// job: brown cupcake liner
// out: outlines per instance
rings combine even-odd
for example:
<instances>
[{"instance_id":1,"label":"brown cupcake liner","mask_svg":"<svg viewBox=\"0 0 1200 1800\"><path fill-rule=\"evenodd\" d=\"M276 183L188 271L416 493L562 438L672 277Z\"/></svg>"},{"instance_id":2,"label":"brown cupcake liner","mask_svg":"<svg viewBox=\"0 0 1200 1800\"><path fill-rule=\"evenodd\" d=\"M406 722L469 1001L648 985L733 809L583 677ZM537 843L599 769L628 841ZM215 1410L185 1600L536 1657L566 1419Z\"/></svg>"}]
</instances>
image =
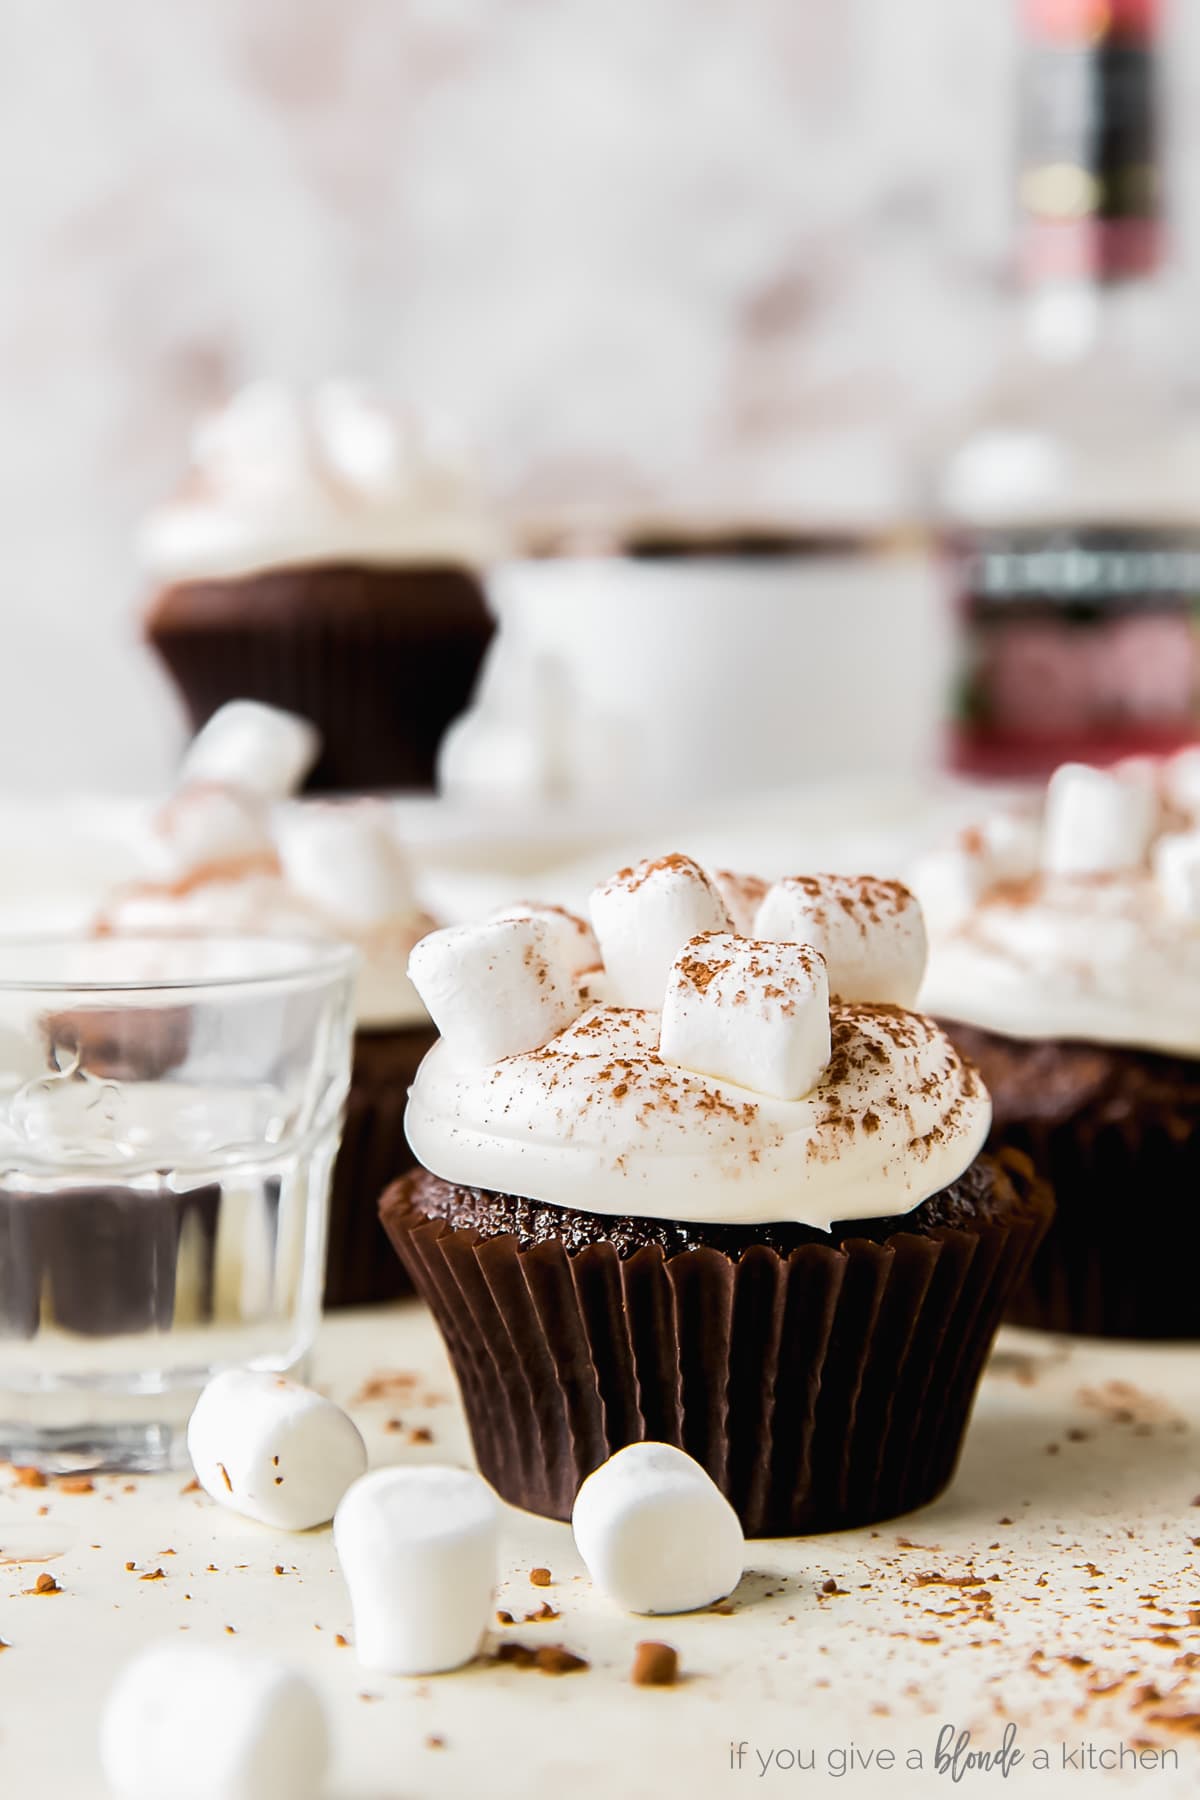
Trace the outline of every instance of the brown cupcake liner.
<instances>
[{"instance_id":1,"label":"brown cupcake liner","mask_svg":"<svg viewBox=\"0 0 1200 1800\"><path fill-rule=\"evenodd\" d=\"M1125 1048L1046 1041L1024 1046L977 1028L945 1026L979 1067L993 1095L996 1113L989 1149L1024 1153L1055 1193L1055 1218L1005 1316L1010 1322L1033 1328L1105 1337L1167 1340L1200 1338L1200 1306L1195 1275L1200 1257L1200 1061Z\"/></svg>"},{"instance_id":2,"label":"brown cupcake liner","mask_svg":"<svg viewBox=\"0 0 1200 1800\"><path fill-rule=\"evenodd\" d=\"M392 1251L379 1218L378 1197L390 1183L415 1165L403 1125L409 1088L420 1062L436 1040L435 1028L430 1025L386 1031L359 1031L355 1038L353 1067L341 1142L332 1177L324 1302L327 1308L385 1302L412 1295L412 1286L404 1267Z\"/></svg>"},{"instance_id":3,"label":"brown cupcake liner","mask_svg":"<svg viewBox=\"0 0 1200 1800\"><path fill-rule=\"evenodd\" d=\"M1018 1158L1010 1171L1017 1194L1011 1207L969 1229L938 1225L923 1233L899 1230L880 1243L861 1238L805 1243L785 1256L763 1244L735 1256L705 1245L665 1257L658 1245L622 1257L604 1240L571 1251L558 1239L521 1246L515 1235L485 1236L421 1214L412 1203L412 1181L395 1184L380 1208L392 1242L441 1328L456 1371L480 1469L506 1501L537 1513L566 1520L583 1479L627 1443L651 1438L678 1445L703 1464L735 1507L749 1536L806 1534L861 1525L906 1512L935 1498L953 1474L978 1380L1005 1305L1047 1224L1050 1203Z\"/></svg>"},{"instance_id":4,"label":"brown cupcake liner","mask_svg":"<svg viewBox=\"0 0 1200 1800\"><path fill-rule=\"evenodd\" d=\"M146 634L181 692L192 727L198 730L219 706L234 698L252 698L302 714L320 728L324 751L308 782L310 789L348 791L381 788L432 788L437 748L447 727L468 705L493 626L478 579L464 568L331 565L285 567L220 581L192 581L165 590L152 607Z\"/></svg>"},{"instance_id":5,"label":"brown cupcake liner","mask_svg":"<svg viewBox=\"0 0 1200 1800\"><path fill-rule=\"evenodd\" d=\"M1057 1202L1054 1222L1007 1311L1009 1321L1023 1326L1095 1336L1159 1340L1200 1338L1200 1294L1196 1272L1200 1265L1200 1119L1167 1109L1148 1116L1110 1120L1086 1114L1056 1125L1009 1120L994 1133L993 1146L1024 1151L1053 1189Z\"/></svg>"}]
</instances>

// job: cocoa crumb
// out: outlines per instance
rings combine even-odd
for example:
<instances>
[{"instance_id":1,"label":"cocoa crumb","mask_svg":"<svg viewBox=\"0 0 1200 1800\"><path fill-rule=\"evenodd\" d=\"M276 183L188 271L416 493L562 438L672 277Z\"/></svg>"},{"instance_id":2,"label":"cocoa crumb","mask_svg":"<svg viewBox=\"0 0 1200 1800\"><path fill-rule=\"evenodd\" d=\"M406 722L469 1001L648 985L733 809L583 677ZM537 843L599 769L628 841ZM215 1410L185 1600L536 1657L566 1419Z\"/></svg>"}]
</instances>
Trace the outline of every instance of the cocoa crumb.
<instances>
[{"instance_id":1,"label":"cocoa crumb","mask_svg":"<svg viewBox=\"0 0 1200 1800\"><path fill-rule=\"evenodd\" d=\"M80 1495L95 1492L94 1483L91 1478L84 1476L60 1477L55 1485L60 1493Z\"/></svg>"},{"instance_id":2,"label":"cocoa crumb","mask_svg":"<svg viewBox=\"0 0 1200 1800\"><path fill-rule=\"evenodd\" d=\"M138 1578L144 1582L148 1582L157 1581L165 1579L165 1572L160 1566L152 1571L143 1574Z\"/></svg>"},{"instance_id":3,"label":"cocoa crumb","mask_svg":"<svg viewBox=\"0 0 1200 1800\"><path fill-rule=\"evenodd\" d=\"M678 1654L674 1648L662 1642L648 1640L637 1643L630 1678L634 1685L657 1686L674 1686L678 1679Z\"/></svg>"},{"instance_id":4,"label":"cocoa crumb","mask_svg":"<svg viewBox=\"0 0 1200 1800\"><path fill-rule=\"evenodd\" d=\"M539 1566L531 1569L529 1575L530 1583L536 1587L546 1587L552 1584L551 1571L547 1568Z\"/></svg>"},{"instance_id":5,"label":"cocoa crumb","mask_svg":"<svg viewBox=\"0 0 1200 1800\"><path fill-rule=\"evenodd\" d=\"M848 1589L840 1588L835 1578L831 1577L825 1580L821 1585L820 1592L827 1595L844 1595L848 1593Z\"/></svg>"},{"instance_id":6,"label":"cocoa crumb","mask_svg":"<svg viewBox=\"0 0 1200 1800\"><path fill-rule=\"evenodd\" d=\"M407 1442L413 1445L433 1443L433 1435L431 1430L423 1425L411 1429L408 1433Z\"/></svg>"},{"instance_id":7,"label":"cocoa crumb","mask_svg":"<svg viewBox=\"0 0 1200 1800\"><path fill-rule=\"evenodd\" d=\"M278 1565L274 1565L274 1572L276 1576L281 1576L285 1573L284 1566L276 1564Z\"/></svg>"},{"instance_id":8,"label":"cocoa crumb","mask_svg":"<svg viewBox=\"0 0 1200 1800\"><path fill-rule=\"evenodd\" d=\"M335 1647L342 1648L348 1647L348 1640L345 1635L341 1633L336 1633L334 1639Z\"/></svg>"},{"instance_id":9,"label":"cocoa crumb","mask_svg":"<svg viewBox=\"0 0 1200 1800\"><path fill-rule=\"evenodd\" d=\"M201 1491L199 1482L194 1476L180 1491L181 1497Z\"/></svg>"},{"instance_id":10,"label":"cocoa crumb","mask_svg":"<svg viewBox=\"0 0 1200 1800\"><path fill-rule=\"evenodd\" d=\"M525 1614L525 1623L544 1622L556 1620L561 1616L558 1610L554 1608L547 1603L543 1603L539 1608L534 1611Z\"/></svg>"},{"instance_id":11,"label":"cocoa crumb","mask_svg":"<svg viewBox=\"0 0 1200 1800\"><path fill-rule=\"evenodd\" d=\"M233 1493L233 1484L224 1463L218 1462L217 1466L227 1491Z\"/></svg>"},{"instance_id":12,"label":"cocoa crumb","mask_svg":"<svg viewBox=\"0 0 1200 1800\"><path fill-rule=\"evenodd\" d=\"M431 1734L424 1739L426 1749L435 1750L440 1750L445 1748L445 1740L441 1735Z\"/></svg>"},{"instance_id":13,"label":"cocoa crumb","mask_svg":"<svg viewBox=\"0 0 1200 1800\"><path fill-rule=\"evenodd\" d=\"M14 1465L13 1472L17 1486L34 1489L47 1487L47 1478L37 1467L25 1465Z\"/></svg>"},{"instance_id":14,"label":"cocoa crumb","mask_svg":"<svg viewBox=\"0 0 1200 1800\"><path fill-rule=\"evenodd\" d=\"M63 1591L54 1577L47 1572L42 1572L37 1576L33 1588L25 1592L38 1595L46 1595L57 1594Z\"/></svg>"},{"instance_id":15,"label":"cocoa crumb","mask_svg":"<svg viewBox=\"0 0 1200 1800\"><path fill-rule=\"evenodd\" d=\"M513 1614L506 1609L498 1609L495 1614L496 1622L501 1625L510 1625L515 1622Z\"/></svg>"},{"instance_id":16,"label":"cocoa crumb","mask_svg":"<svg viewBox=\"0 0 1200 1800\"><path fill-rule=\"evenodd\" d=\"M586 1660L560 1645L540 1647L535 1654L535 1663L541 1673L556 1676L586 1670L589 1666Z\"/></svg>"}]
</instances>

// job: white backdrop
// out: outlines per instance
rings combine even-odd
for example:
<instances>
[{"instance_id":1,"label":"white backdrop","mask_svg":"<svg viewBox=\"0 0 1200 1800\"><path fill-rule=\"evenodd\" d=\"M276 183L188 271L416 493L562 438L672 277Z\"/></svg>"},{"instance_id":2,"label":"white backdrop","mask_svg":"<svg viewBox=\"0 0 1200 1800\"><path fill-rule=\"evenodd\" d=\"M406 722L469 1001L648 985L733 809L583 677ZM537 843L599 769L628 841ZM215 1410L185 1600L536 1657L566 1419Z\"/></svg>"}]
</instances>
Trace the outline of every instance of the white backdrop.
<instances>
[{"instance_id":1,"label":"white backdrop","mask_svg":"<svg viewBox=\"0 0 1200 1800\"><path fill-rule=\"evenodd\" d=\"M0 512L4 551L0 788L149 787L165 774L178 725L170 697L136 647L137 582L128 544L137 513L177 477L190 415L247 375L361 372L398 392L449 404L485 442L504 488L524 503L586 492L621 499L685 492L698 471L817 517L850 492L868 513L904 509L911 448L985 370L994 280L1006 247L1009 0L607 0L114 0L8 0L0 14Z\"/></svg>"}]
</instances>

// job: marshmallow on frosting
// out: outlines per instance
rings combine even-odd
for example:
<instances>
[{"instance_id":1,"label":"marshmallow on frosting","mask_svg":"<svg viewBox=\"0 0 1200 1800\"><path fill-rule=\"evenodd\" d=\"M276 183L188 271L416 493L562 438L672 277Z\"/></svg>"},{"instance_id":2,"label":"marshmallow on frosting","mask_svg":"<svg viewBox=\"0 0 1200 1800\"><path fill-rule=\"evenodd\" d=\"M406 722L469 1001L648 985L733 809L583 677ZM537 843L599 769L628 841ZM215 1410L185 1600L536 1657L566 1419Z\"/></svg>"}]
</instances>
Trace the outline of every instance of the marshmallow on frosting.
<instances>
[{"instance_id":1,"label":"marshmallow on frosting","mask_svg":"<svg viewBox=\"0 0 1200 1800\"><path fill-rule=\"evenodd\" d=\"M554 935L533 915L432 934L414 950L410 971L444 1037L424 1059L410 1092L405 1131L420 1163L445 1180L594 1212L740 1224L791 1219L824 1231L836 1220L887 1216L913 1208L959 1176L984 1144L991 1105L976 1075L934 1022L902 1008L918 981L925 942L919 908L900 884L826 877L780 884L759 898L754 877L725 878L744 919L750 894L759 900L754 936L738 933L714 881L686 856L671 855L620 872L592 895L591 912L605 966L580 985L574 932ZM774 904L781 928L766 930Z\"/></svg>"},{"instance_id":2,"label":"marshmallow on frosting","mask_svg":"<svg viewBox=\"0 0 1200 1800\"><path fill-rule=\"evenodd\" d=\"M767 942L725 933L710 933L691 939L674 963L662 1007L660 1054L665 1062L731 1081L750 1090L789 1101L801 1098L815 1087L831 1055L829 988L824 961L818 952L803 944Z\"/></svg>"},{"instance_id":3,"label":"marshmallow on frosting","mask_svg":"<svg viewBox=\"0 0 1200 1800\"><path fill-rule=\"evenodd\" d=\"M905 1008L914 1005L924 971L927 945L923 916L913 893L901 883L872 877L822 874L786 877L771 888L757 911L754 929L758 938L781 939L812 945L825 959L830 991L841 1000L894 1004Z\"/></svg>"},{"instance_id":4,"label":"marshmallow on frosting","mask_svg":"<svg viewBox=\"0 0 1200 1800\"><path fill-rule=\"evenodd\" d=\"M699 933L729 931L732 922L721 896L700 866L686 856L675 854L626 868L595 889L591 897L590 910L608 982L608 993L615 1004L650 1009L660 1009L669 972L682 946Z\"/></svg>"},{"instance_id":5,"label":"marshmallow on frosting","mask_svg":"<svg viewBox=\"0 0 1200 1800\"><path fill-rule=\"evenodd\" d=\"M152 573L167 582L248 574L275 565L344 561L395 564L480 565L495 554L497 534L469 457L442 420L391 410L357 383L338 379L302 395L269 380L252 383L197 426L192 443L193 478L183 492L148 516L138 537L142 561Z\"/></svg>"},{"instance_id":6,"label":"marshmallow on frosting","mask_svg":"<svg viewBox=\"0 0 1200 1800\"><path fill-rule=\"evenodd\" d=\"M1200 1055L1200 830L1189 823L1190 794L1200 798L1200 751L1188 750L1168 759L1130 758L1108 770L1068 763L1055 772L1047 786L1041 817L1020 815L1017 850L1006 861L993 849L1005 826L994 818L962 834L956 846L929 854L912 872L936 930L923 1001L930 1011L1017 1038L1051 1037L1123 1044L1181 1054Z\"/></svg>"},{"instance_id":7,"label":"marshmallow on frosting","mask_svg":"<svg viewBox=\"0 0 1200 1800\"><path fill-rule=\"evenodd\" d=\"M581 1013L583 1004L570 964L562 957L560 944L542 919L527 917L495 920L476 926L447 928L429 933L415 946L409 960L409 974L453 1057L468 1064L491 1064L510 1056L540 1048Z\"/></svg>"}]
</instances>

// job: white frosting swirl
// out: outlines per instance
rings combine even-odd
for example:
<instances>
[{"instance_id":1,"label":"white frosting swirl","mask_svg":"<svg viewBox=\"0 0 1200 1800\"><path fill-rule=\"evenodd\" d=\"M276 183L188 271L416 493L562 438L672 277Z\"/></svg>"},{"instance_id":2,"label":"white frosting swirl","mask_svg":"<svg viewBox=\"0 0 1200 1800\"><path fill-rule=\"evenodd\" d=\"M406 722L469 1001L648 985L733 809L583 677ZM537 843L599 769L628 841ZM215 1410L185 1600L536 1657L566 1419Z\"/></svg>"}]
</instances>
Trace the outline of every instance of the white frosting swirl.
<instances>
[{"instance_id":1,"label":"white frosting swirl","mask_svg":"<svg viewBox=\"0 0 1200 1800\"><path fill-rule=\"evenodd\" d=\"M413 946L435 926L414 899L400 847L392 840L386 810L372 802L300 804L286 819L274 816L274 836L268 835L268 814L259 808L263 841L244 844L230 829L230 821L241 827L237 792L202 785L181 791L162 809L148 837L147 856L159 878L131 885L116 893L100 915L98 931L123 937L237 935L338 940L357 949L356 1018L360 1029L382 1029L427 1024L428 1015L406 971Z\"/></svg>"},{"instance_id":2,"label":"white frosting swirl","mask_svg":"<svg viewBox=\"0 0 1200 1800\"><path fill-rule=\"evenodd\" d=\"M462 1067L440 1042L424 1060L411 1091L405 1130L421 1164L445 1179L596 1213L736 1224L793 1221L825 1231L835 1221L891 1216L909 1211L959 1176L981 1150L991 1122L990 1102L977 1076L932 1021L894 1007L833 1004L833 1055L816 1088L799 1101L778 1100L662 1062L658 1053L660 1013L595 1004L540 1049L481 1067Z\"/></svg>"},{"instance_id":3,"label":"white frosting swirl","mask_svg":"<svg viewBox=\"0 0 1200 1800\"><path fill-rule=\"evenodd\" d=\"M1066 765L1053 776L1041 814L996 814L914 868L911 879L934 930L920 1004L926 1012L1019 1039L1069 1039L1200 1057L1200 825L1192 782L1200 767L1194 751L1162 762L1132 761L1105 772Z\"/></svg>"},{"instance_id":4,"label":"white frosting swirl","mask_svg":"<svg viewBox=\"0 0 1200 1800\"><path fill-rule=\"evenodd\" d=\"M193 476L183 493L150 514L139 533L138 550L146 570L162 582L243 574L278 565L336 561L481 567L498 553L497 529L467 455L443 424L433 419L395 415L355 383L329 380L304 398L277 384L261 380L238 392L222 411L200 421L192 442Z\"/></svg>"},{"instance_id":5,"label":"white frosting swirl","mask_svg":"<svg viewBox=\"0 0 1200 1800\"><path fill-rule=\"evenodd\" d=\"M1101 876L1045 876L988 891L965 922L933 942L920 1004L931 1013L1021 1039L1062 1038L1200 1056L1200 929L1167 913L1155 881L1145 872Z\"/></svg>"}]
</instances>

